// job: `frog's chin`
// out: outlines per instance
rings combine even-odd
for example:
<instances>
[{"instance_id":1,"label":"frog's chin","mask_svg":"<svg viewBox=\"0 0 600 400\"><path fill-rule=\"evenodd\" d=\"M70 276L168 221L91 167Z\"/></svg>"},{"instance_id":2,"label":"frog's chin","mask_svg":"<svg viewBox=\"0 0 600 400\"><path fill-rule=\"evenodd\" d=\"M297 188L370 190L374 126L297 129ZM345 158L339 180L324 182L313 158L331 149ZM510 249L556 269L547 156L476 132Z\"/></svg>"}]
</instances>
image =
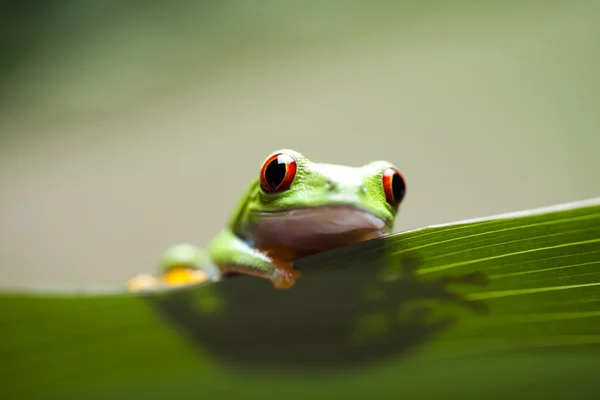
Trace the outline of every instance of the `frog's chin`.
<instances>
[{"instance_id":1,"label":"frog's chin","mask_svg":"<svg viewBox=\"0 0 600 400\"><path fill-rule=\"evenodd\" d=\"M265 247L284 247L316 251L322 251L378 237L391 232L390 226L382 219L365 210L350 205L342 205L338 206L324 206L303 208L273 212L253 212L251 220L256 221L250 224L248 233L255 245Z\"/></svg>"}]
</instances>

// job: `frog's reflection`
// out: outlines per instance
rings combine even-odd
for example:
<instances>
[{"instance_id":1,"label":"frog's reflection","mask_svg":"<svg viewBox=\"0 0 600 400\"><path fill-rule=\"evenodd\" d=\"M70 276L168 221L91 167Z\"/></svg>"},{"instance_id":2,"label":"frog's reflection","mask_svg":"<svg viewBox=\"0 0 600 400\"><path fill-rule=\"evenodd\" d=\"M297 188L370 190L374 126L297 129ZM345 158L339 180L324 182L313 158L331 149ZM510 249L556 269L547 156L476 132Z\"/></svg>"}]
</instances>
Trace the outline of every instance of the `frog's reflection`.
<instances>
[{"instance_id":1,"label":"frog's reflection","mask_svg":"<svg viewBox=\"0 0 600 400\"><path fill-rule=\"evenodd\" d=\"M454 284L486 284L485 276L481 274L457 275L431 281L422 280L416 272L420 262L416 256L404 256L390 261L373 260L375 265L352 266L342 271L341 268L302 268L303 277L292 290L275 290L267 280L250 277L236 277L217 283L147 298L166 320L177 327L195 343L220 359L238 364L261 365L287 365L297 367L350 365L404 354L419 344L429 340L456 320L456 315L439 315L441 311L452 311L454 304L480 313L486 310L482 303L471 301L452 291L450 286Z\"/></svg>"}]
</instances>

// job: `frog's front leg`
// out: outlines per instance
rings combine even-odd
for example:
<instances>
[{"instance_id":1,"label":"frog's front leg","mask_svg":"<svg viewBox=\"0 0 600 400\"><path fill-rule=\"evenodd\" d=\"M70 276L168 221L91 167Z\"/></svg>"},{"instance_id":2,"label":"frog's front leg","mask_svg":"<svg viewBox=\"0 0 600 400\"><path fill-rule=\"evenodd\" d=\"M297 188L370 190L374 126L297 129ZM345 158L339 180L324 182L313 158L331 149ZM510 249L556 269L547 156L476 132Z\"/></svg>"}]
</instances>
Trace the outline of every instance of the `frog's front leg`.
<instances>
[{"instance_id":1,"label":"frog's front leg","mask_svg":"<svg viewBox=\"0 0 600 400\"><path fill-rule=\"evenodd\" d=\"M186 243L182 243L168 248L163 254L159 264L160 276L157 278L147 274L138 275L128 282L128 287L130 291L139 291L181 286L185 285L202 283L209 280L218 280L220 277L220 271L210 259L208 252L194 245Z\"/></svg>"},{"instance_id":2,"label":"frog's front leg","mask_svg":"<svg viewBox=\"0 0 600 400\"><path fill-rule=\"evenodd\" d=\"M254 248L229 230L222 230L213 240L209 245L209 252L211 260L225 273L230 272L235 272L262 277L271 280L273 284L276 288L288 288L292 286L300 275L299 271L293 269L291 262L281 259L276 251Z\"/></svg>"}]
</instances>

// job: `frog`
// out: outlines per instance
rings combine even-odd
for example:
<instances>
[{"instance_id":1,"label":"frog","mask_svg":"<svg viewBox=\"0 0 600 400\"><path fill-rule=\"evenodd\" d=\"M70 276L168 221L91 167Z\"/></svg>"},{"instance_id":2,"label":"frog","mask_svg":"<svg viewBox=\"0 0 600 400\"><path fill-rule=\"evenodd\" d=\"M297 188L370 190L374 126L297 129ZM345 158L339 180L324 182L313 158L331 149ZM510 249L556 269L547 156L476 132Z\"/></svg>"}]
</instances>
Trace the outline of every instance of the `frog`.
<instances>
[{"instance_id":1,"label":"frog","mask_svg":"<svg viewBox=\"0 0 600 400\"><path fill-rule=\"evenodd\" d=\"M381 237L392 233L396 217L406 194L405 178L396 166L388 161L378 160L359 166L352 166L313 162L300 152L290 149L281 149L271 153L263 162L256 176L246 188L226 224L204 248L188 242L175 244L164 251L159 262L159 278L144 273L130 280L127 285L132 292L160 287L171 288L219 280L232 275L247 275L269 279L275 289L288 289L294 286L301 275L292 263L300 258Z\"/></svg>"}]
</instances>

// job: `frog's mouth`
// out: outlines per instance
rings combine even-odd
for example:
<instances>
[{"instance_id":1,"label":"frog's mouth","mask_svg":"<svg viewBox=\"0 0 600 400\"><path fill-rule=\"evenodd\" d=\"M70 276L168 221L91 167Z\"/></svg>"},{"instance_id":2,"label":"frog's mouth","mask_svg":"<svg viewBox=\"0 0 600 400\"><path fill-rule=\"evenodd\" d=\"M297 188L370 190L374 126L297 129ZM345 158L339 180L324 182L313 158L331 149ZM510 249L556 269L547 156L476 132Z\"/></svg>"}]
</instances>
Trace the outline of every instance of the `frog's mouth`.
<instances>
[{"instance_id":1,"label":"frog's mouth","mask_svg":"<svg viewBox=\"0 0 600 400\"><path fill-rule=\"evenodd\" d=\"M319 206L271 212L251 212L254 222L250 224L250 231L254 242L260 246L276 246L280 245L307 249L324 250L366 240L384 235L391 232L391 227L382 219L363 209L347 205L338 206Z\"/></svg>"}]
</instances>

